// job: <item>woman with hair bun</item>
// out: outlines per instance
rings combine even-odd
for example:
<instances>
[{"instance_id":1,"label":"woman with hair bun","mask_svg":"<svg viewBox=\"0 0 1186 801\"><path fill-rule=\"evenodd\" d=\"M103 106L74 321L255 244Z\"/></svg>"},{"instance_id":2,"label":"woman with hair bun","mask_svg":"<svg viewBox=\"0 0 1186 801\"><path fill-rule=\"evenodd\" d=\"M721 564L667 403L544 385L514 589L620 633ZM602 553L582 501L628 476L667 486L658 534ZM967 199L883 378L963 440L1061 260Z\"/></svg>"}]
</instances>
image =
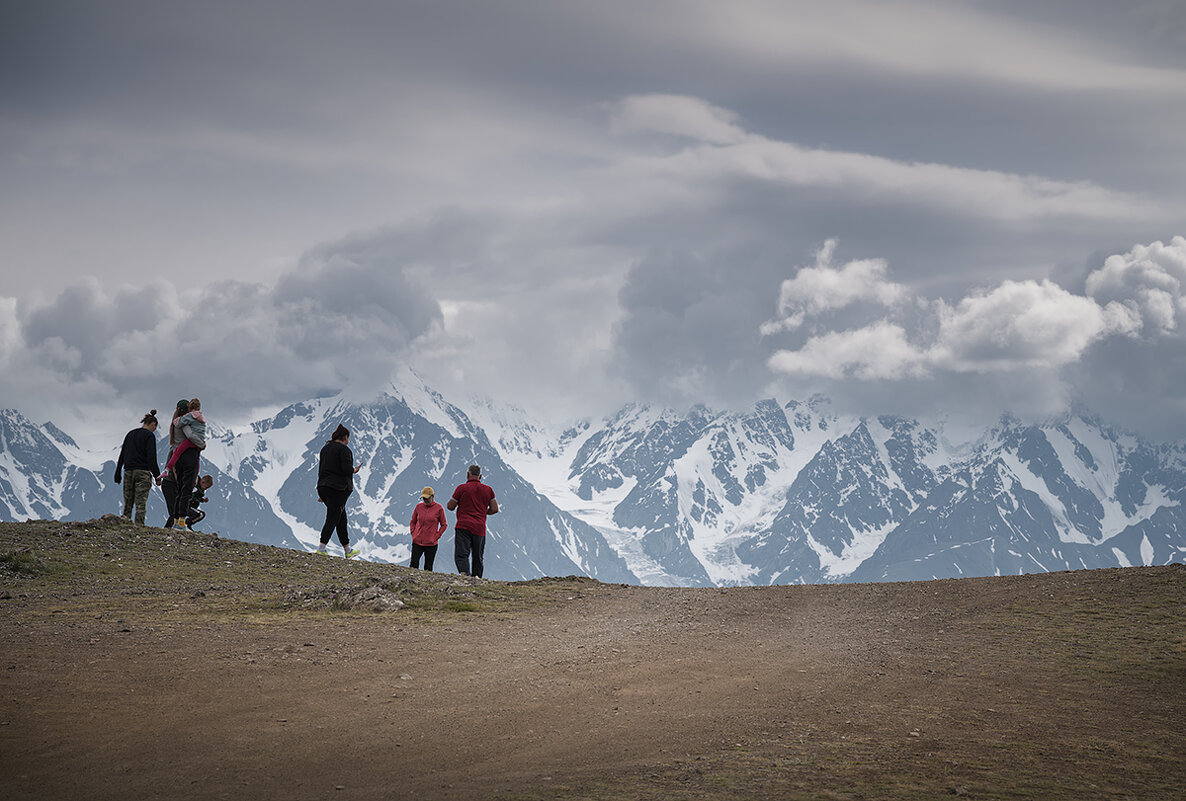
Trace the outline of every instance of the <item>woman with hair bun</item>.
<instances>
[{"instance_id":1,"label":"woman with hair bun","mask_svg":"<svg viewBox=\"0 0 1186 801\"><path fill-rule=\"evenodd\" d=\"M320 452L317 490L318 498L326 507L326 518L321 532L318 553L325 554L329 540L335 529L347 560L359 554L359 550L350 548L347 526L346 502L353 489L353 477L362 467L354 464L352 452L348 445L351 432L340 423Z\"/></svg>"},{"instance_id":2,"label":"woman with hair bun","mask_svg":"<svg viewBox=\"0 0 1186 801\"><path fill-rule=\"evenodd\" d=\"M147 499L155 476L160 473L157 455L155 432L159 424L153 409L142 418L140 427L129 431L125 437L115 469L114 480L116 484L123 483L124 506L122 517L131 519L135 510L135 523L145 525Z\"/></svg>"}]
</instances>

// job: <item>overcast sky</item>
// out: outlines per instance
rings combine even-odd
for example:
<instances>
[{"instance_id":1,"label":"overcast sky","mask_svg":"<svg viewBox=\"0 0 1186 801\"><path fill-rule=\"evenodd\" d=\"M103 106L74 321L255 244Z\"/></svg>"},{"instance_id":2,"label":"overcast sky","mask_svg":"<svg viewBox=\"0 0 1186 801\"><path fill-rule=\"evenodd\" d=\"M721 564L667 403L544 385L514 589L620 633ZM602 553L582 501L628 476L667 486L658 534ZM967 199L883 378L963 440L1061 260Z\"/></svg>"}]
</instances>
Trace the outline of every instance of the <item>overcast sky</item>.
<instances>
[{"instance_id":1,"label":"overcast sky","mask_svg":"<svg viewBox=\"0 0 1186 801\"><path fill-rule=\"evenodd\" d=\"M603 412L627 400L724 406L825 391L843 410L992 418L1004 411L1037 418L1080 406L1154 437L1186 438L1186 5L1179 0L1012 2L798 2L794 0L301 2L0 3L0 407L17 407L37 421L92 412L132 423L150 406L165 409L180 396L202 395L212 416L237 423L256 410L346 388L365 398L407 363L449 396L479 393L554 418Z\"/></svg>"}]
</instances>

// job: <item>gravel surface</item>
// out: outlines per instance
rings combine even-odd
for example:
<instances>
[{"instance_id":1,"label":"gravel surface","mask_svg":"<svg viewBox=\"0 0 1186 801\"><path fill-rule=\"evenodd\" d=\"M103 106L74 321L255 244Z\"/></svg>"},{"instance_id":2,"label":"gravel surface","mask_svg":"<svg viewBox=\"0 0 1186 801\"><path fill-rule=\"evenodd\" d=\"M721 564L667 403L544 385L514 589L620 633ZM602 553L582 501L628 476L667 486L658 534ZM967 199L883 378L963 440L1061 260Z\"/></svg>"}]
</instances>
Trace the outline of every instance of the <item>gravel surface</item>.
<instances>
[{"instance_id":1,"label":"gravel surface","mask_svg":"<svg viewBox=\"0 0 1186 801\"><path fill-rule=\"evenodd\" d=\"M428 580L483 602L482 588L507 594L493 606L416 608L416 598L389 612L311 610L292 598L329 597L331 590L276 588L272 607L250 600L272 591L264 580L238 599L235 581L219 576L210 591L163 576L155 593L74 574L62 580L0 572L0 792L4 799L91 798L336 798L1085 798L1180 799L1186 796L1186 568L1172 566L907 584L717 589L636 588L574 580L508 585L438 575ZM423 578L398 568L393 594ZM292 554L316 567L318 557ZM281 558L259 548L260 560Z\"/></svg>"}]
</instances>

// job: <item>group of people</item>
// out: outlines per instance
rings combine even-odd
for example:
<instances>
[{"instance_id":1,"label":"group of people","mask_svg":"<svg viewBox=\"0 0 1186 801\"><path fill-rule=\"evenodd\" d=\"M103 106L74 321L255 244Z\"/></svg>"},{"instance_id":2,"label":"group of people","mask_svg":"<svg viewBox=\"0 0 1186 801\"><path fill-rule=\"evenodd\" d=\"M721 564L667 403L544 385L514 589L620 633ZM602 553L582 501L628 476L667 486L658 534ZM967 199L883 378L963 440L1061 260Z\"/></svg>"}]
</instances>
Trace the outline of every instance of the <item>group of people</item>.
<instances>
[{"instance_id":1,"label":"group of people","mask_svg":"<svg viewBox=\"0 0 1186 801\"><path fill-rule=\"evenodd\" d=\"M353 479L362 467L355 462L349 445L350 431L340 423L320 452L317 490L318 498L326 507L326 518L321 532L318 553L325 554L331 537L335 531L346 558L356 556L360 551L350 546L347 524L346 502L353 489ZM498 513L499 507L493 489L481 481L482 475L479 465L469 465L466 482L458 486L447 503L447 510L456 512L454 559L459 574L479 577L483 576L487 516ZM440 538L448 527L446 508L436 501L432 487L425 487L413 512L410 525L412 538L411 568L419 568L423 559L424 570L432 571Z\"/></svg>"},{"instance_id":2,"label":"group of people","mask_svg":"<svg viewBox=\"0 0 1186 801\"><path fill-rule=\"evenodd\" d=\"M213 485L213 477L209 474L200 477L200 453L206 446L206 421L201 409L200 398L178 400L170 423L168 456L165 470L161 470L157 456L156 432L158 428L157 410L153 409L142 418L140 427L129 431L125 437L115 469L114 482L123 486L124 504L122 516L142 525L146 522L148 496L154 483L161 488L168 510L167 528L189 529L206 517L199 505L208 500L206 493Z\"/></svg>"},{"instance_id":3,"label":"group of people","mask_svg":"<svg viewBox=\"0 0 1186 801\"><path fill-rule=\"evenodd\" d=\"M159 468L155 433L159 425L155 408L142 418L141 426L127 433L115 469L115 483L124 485L124 517L145 524L147 500L154 482L161 487L170 514L165 528L190 529L206 515L198 506L207 500L205 493L213 484L212 475L199 476L200 455L206 446L206 421L198 398L178 400L170 425L168 458L164 471ZM425 486L411 518L412 552L411 567L432 571L440 538L448 527L446 509L456 513L454 560L459 573L479 577L483 576L487 517L500 511L493 489L482 482L481 467L470 465L465 482L457 486L445 507L435 501L434 489ZM360 469L349 446L350 431L340 423L320 451L316 494L327 510L317 553L326 554L330 538L335 532L347 560L361 553L350 545L346 506L353 489L354 476Z\"/></svg>"}]
</instances>

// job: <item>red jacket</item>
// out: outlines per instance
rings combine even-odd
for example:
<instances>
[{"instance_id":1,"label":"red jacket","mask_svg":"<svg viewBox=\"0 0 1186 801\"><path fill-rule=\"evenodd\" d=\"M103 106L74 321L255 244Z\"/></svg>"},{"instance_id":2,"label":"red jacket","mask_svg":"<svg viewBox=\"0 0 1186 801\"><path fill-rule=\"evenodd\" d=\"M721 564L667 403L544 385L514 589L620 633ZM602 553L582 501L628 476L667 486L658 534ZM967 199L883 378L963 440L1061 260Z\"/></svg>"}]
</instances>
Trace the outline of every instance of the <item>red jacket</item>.
<instances>
[{"instance_id":1,"label":"red jacket","mask_svg":"<svg viewBox=\"0 0 1186 801\"><path fill-rule=\"evenodd\" d=\"M455 489L452 497L457 503L455 527L479 536L486 536L486 521L489 503L495 496L493 489L481 482L480 478L467 476L467 481Z\"/></svg>"},{"instance_id":2,"label":"red jacket","mask_svg":"<svg viewBox=\"0 0 1186 801\"><path fill-rule=\"evenodd\" d=\"M436 546L440 537L447 528L445 509L441 504L434 501L430 503L418 503L415 507L411 521L411 530L414 543L421 546Z\"/></svg>"}]
</instances>

